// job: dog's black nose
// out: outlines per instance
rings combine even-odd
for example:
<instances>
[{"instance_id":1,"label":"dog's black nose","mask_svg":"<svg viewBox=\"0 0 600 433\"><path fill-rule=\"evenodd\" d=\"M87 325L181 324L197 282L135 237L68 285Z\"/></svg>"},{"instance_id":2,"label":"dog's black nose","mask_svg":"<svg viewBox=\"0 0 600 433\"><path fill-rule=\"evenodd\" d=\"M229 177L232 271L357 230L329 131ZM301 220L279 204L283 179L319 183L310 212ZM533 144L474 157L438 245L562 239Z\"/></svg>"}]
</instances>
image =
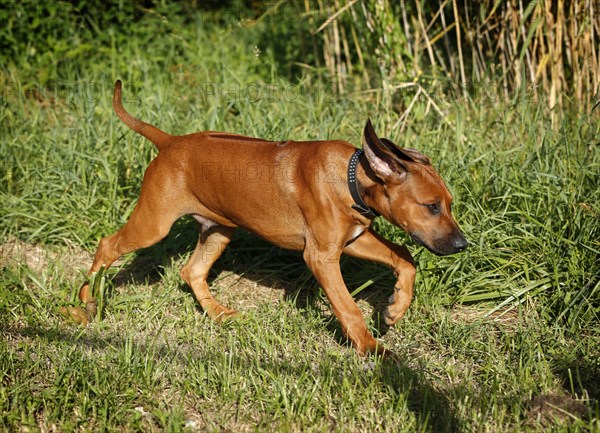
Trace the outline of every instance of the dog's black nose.
<instances>
[{"instance_id":1,"label":"dog's black nose","mask_svg":"<svg viewBox=\"0 0 600 433\"><path fill-rule=\"evenodd\" d=\"M464 236L465 235L459 234L453 238L452 243L453 247L455 248L457 252L461 252L468 248L468 242Z\"/></svg>"}]
</instances>

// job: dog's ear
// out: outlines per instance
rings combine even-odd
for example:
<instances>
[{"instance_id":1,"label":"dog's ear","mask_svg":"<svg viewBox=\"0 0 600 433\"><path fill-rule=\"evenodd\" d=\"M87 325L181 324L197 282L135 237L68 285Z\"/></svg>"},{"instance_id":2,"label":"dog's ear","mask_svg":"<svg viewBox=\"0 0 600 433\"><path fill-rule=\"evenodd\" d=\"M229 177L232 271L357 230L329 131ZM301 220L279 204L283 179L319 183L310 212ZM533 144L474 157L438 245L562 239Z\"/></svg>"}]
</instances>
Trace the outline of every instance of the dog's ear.
<instances>
[{"instance_id":1,"label":"dog's ear","mask_svg":"<svg viewBox=\"0 0 600 433\"><path fill-rule=\"evenodd\" d=\"M427 165L431 165L431 161L430 158L415 149L407 148L401 148L390 140L386 138L380 138L380 141L389 149L393 151L395 155L402 159L406 161L415 162Z\"/></svg>"},{"instance_id":2,"label":"dog's ear","mask_svg":"<svg viewBox=\"0 0 600 433\"><path fill-rule=\"evenodd\" d=\"M385 181L392 178L400 181L405 178L408 171L405 161L413 161L410 159L399 157L400 150L392 142L393 147L399 151L397 152L381 141L375 132L370 119L368 119L363 134L363 148L370 167L379 178Z\"/></svg>"}]
</instances>

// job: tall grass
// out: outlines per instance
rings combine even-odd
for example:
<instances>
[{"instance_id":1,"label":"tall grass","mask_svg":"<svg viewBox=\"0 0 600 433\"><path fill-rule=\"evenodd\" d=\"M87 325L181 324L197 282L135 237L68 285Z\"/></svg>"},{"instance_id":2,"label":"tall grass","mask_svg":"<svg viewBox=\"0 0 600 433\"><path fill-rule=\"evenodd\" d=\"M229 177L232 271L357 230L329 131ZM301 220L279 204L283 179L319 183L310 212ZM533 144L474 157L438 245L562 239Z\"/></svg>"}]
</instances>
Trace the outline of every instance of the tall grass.
<instances>
[{"instance_id":1,"label":"tall grass","mask_svg":"<svg viewBox=\"0 0 600 433\"><path fill-rule=\"evenodd\" d=\"M322 65L342 93L351 84L354 76L362 78L362 87L371 88L382 80L392 82L422 82L456 88L455 93L463 95L483 84L497 83L500 97L505 101L509 100L522 88L528 88L551 109L573 102L588 112L597 103L600 90L600 15L599 6L590 0L557 1L520 0L469 2L452 0L426 1L354 0L304 1L304 23L311 31L315 49L311 54L309 43L299 47L302 58L314 53L314 63ZM294 7L292 2L283 2L284 6L277 4L277 8Z\"/></svg>"}]
</instances>

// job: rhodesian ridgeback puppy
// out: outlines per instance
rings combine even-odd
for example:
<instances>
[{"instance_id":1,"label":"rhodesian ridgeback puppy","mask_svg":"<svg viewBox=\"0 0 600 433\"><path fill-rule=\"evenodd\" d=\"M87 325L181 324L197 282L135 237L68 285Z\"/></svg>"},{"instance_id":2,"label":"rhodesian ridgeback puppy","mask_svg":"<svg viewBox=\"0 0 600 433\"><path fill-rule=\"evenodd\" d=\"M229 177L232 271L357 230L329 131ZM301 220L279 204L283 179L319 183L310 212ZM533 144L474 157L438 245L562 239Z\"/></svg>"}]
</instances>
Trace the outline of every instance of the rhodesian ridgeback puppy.
<instances>
[{"instance_id":1,"label":"rhodesian ridgeback puppy","mask_svg":"<svg viewBox=\"0 0 600 433\"><path fill-rule=\"evenodd\" d=\"M110 265L122 255L155 244L167 235L173 223L184 214L192 215L201 226L198 243L189 261L181 270L181 277L191 288L197 300L207 315L218 320L234 315L235 311L221 304L211 295L207 281L210 269L231 240L237 227L241 227L280 247L303 251L303 257L327 296L346 336L360 354L368 352L384 353L384 349L369 332L360 311L343 281L339 263L342 253L382 263L392 268L397 278L393 294L385 311L385 322L393 326L404 314L412 300L416 266L408 250L381 237L371 227L377 214L404 230L418 243L440 256L457 253L467 249L467 242L451 214L452 197L428 158L416 150L400 148L386 138L378 138L369 120L364 130L362 151L347 142L335 140L296 142L292 141L276 142L229 133L207 131L181 136L173 136L127 114L121 103L121 81L116 81L113 103L114 111L126 125L156 145L158 154L145 171L138 202L127 223L119 231L100 240L90 274ZM81 287L79 298L86 303L93 301L88 282Z\"/></svg>"}]
</instances>

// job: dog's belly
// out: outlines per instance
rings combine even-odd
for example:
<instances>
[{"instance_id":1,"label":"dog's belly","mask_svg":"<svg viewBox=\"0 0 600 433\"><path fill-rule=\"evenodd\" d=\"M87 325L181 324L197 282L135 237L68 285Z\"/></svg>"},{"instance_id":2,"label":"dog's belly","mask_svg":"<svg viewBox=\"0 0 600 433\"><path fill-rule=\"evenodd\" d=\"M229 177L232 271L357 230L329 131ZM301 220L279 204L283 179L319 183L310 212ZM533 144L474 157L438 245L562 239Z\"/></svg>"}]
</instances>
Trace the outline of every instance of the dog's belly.
<instances>
[{"instance_id":1,"label":"dog's belly","mask_svg":"<svg viewBox=\"0 0 600 433\"><path fill-rule=\"evenodd\" d=\"M292 250L303 250L305 243L304 236L298 234L290 233L268 233L268 236L265 236L265 232L257 232L250 230L253 233L271 243L279 247Z\"/></svg>"},{"instance_id":2,"label":"dog's belly","mask_svg":"<svg viewBox=\"0 0 600 433\"><path fill-rule=\"evenodd\" d=\"M303 234L290 230L282 230L278 227L273 227L273 225L269 225L270 230L264 230L259 223L259 225L253 224L253 227L249 227L244 224L240 224L243 228L273 244L282 248L294 250L303 250L305 242ZM202 230L207 230L215 226L219 226L220 224L208 218L198 214L192 214L195 220L202 226ZM293 228L293 223L288 226Z\"/></svg>"},{"instance_id":3,"label":"dog's belly","mask_svg":"<svg viewBox=\"0 0 600 433\"><path fill-rule=\"evenodd\" d=\"M303 218L298 209L291 209L285 206L278 206L274 203L269 207L252 208L253 212L241 213L234 212L238 215L233 216L232 220L239 226L273 244L282 248L297 250L303 250L305 242L305 223ZM231 218L234 211L227 215Z\"/></svg>"}]
</instances>

